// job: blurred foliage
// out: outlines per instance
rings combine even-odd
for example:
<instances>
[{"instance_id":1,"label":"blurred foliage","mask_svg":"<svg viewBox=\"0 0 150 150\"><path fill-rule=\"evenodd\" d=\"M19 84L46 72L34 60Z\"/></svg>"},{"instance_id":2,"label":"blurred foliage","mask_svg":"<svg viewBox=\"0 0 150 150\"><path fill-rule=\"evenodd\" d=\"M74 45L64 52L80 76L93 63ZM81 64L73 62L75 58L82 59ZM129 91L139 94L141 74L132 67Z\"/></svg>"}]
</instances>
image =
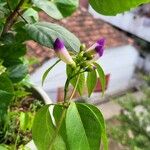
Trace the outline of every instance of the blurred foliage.
<instances>
[{"instance_id":1,"label":"blurred foliage","mask_svg":"<svg viewBox=\"0 0 150 150\"><path fill-rule=\"evenodd\" d=\"M19 101L14 102L9 108L8 114L6 117L6 118L5 124L0 131L0 143L3 143L4 147L6 147L11 150L14 149L19 149L20 146L23 147L23 145L27 144L32 138L31 130L33 122L34 117L37 110L42 107L43 104L42 101L37 100L29 96L28 98L26 95L26 99L22 99Z\"/></svg>"},{"instance_id":2,"label":"blurred foliage","mask_svg":"<svg viewBox=\"0 0 150 150\"><path fill-rule=\"evenodd\" d=\"M114 123L113 124L111 120L108 126L108 130L109 136L117 141L123 145L124 145L130 148L128 149L135 150L149 150L150 146L150 99L150 88L149 84L150 78L144 76L144 78L147 84L144 85L141 90L143 94L142 97L137 96L136 98L133 94L128 94L125 96L121 98L117 99L119 104L122 106L123 110L121 114L118 117L112 118L116 121L113 121L113 122L117 122L115 126L114 127Z\"/></svg>"}]
</instances>

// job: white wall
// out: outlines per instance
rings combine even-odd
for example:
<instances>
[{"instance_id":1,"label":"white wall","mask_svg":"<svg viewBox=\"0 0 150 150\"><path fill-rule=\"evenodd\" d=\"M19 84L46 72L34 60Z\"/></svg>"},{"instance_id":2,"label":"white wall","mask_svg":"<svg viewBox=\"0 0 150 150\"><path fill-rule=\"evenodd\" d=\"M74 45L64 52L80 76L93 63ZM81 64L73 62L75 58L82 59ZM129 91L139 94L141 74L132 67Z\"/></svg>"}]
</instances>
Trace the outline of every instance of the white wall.
<instances>
[{"instance_id":1,"label":"white wall","mask_svg":"<svg viewBox=\"0 0 150 150\"><path fill-rule=\"evenodd\" d=\"M135 48L129 45L116 48L114 48L105 50L105 52L102 58L98 60L98 62L103 68L106 74L110 73L110 81L107 93L117 92L117 91L125 88L128 86L131 79L133 75L136 63L137 63L138 55L138 54ZM46 80L43 88L44 88L51 98L52 99L56 99L57 89L59 87L63 87L66 78L65 71L65 64L62 62L61 62L50 72ZM41 79L43 72L53 64L56 60L56 58L53 59L47 62L40 68L34 73L31 75L31 79L35 84L40 85L41 85Z\"/></svg>"},{"instance_id":2,"label":"white wall","mask_svg":"<svg viewBox=\"0 0 150 150\"><path fill-rule=\"evenodd\" d=\"M127 12L123 14L119 14L115 16L107 16L101 15L96 12L90 7L89 8L89 12L96 18L100 18L122 29L123 30L124 30L138 36L143 39L148 41L149 43L150 41L150 18L139 16L137 14L135 20L134 18L135 14L132 12Z\"/></svg>"}]
</instances>

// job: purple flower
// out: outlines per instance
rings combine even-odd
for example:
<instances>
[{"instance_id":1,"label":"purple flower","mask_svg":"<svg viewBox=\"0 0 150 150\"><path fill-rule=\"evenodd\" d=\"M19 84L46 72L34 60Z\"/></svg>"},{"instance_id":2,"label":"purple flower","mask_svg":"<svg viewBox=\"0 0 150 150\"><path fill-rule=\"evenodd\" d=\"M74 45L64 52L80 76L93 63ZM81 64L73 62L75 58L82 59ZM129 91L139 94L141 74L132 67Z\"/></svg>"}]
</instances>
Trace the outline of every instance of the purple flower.
<instances>
[{"instance_id":1,"label":"purple flower","mask_svg":"<svg viewBox=\"0 0 150 150\"><path fill-rule=\"evenodd\" d=\"M90 47L86 52L88 55L93 55L93 59L96 60L98 59L103 55L104 51L105 39L103 38L99 40L95 43L95 44Z\"/></svg>"},{"instance_id":2,"label":"purple flower","mask_svg":"<svg viewBox=\"0 0 150 150\"><path fill-rule=\"evenodd\" d=\"M54 50L59 58L67 64L69 64L75 67L76 65L69 53L66 48L63 41L58 38L57 38L54 43Z\"/></svg>"}]
</instances>

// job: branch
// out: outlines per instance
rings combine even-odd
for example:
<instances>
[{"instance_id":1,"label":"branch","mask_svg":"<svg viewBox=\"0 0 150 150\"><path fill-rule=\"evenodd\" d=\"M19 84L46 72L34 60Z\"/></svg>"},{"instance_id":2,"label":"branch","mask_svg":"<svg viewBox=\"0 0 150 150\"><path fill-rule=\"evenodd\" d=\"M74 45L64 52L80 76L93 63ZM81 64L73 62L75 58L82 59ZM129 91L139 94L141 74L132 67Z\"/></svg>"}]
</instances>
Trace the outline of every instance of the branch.
<instances>
[{"instance_id":1,"label":"branch","mask_svg":"<svg viewBox=\"0 0 150 150\"><path fill-rule=\"evenodd\" d=\"M8 31L12 26L14 23L14 19L18 16L20 16L18 14L20 7L24 4L25 0L20 0L19 4L17 5L15 9L7 18L2 32L1 35L2 37L7 31L8 33Z\"/></svg>"}]
</instances>

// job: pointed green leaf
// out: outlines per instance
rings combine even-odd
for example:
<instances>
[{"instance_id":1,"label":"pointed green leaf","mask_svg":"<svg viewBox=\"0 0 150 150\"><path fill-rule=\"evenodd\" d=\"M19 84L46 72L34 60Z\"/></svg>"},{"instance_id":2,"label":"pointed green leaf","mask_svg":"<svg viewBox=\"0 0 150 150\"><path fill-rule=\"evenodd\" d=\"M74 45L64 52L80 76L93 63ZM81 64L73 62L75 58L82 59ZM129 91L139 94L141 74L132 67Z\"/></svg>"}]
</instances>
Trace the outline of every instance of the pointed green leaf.
<instances>
[{"instance_id":1,"label":"pointed green leaf","mask_svg":"<svg viewBox=\"0 0 150 150\"><path fill-rule=\"evenodd\" d=\"M28 68L27 65L20 63L19 64L13 65L9 67L8 66L8 71L9 77L12 81L12 82L16 83L19 82L25 78L28 72Z\"/></svg>"},{"instance_id":2,"label":"pointed green leaf","mask_svg":"<svg viewBox=\"0 0 150 150\"><path fill-rule=\"evenodd\" d=\"M70 82L74 88L76 85L77 82L77 90L81 96L82 94L84 89L85 83L85 74L83 73L80 74L72 78ZM72 74L75 74L74 69L68 65L67 66L66 71L68 78L69 78L74 75Z\"/></svg>"},{"instance_id":3,"label":"pointed green leaf","mask_svg":"<svg viewBox=\"0 0 150 150\"><path fill-rule=\"evenodd\" d=\"M50 16L56 19L62 19L63 17L63 16L53 1L44 0L40 1L42 0L32 0L36 7L40 8L42 10Z\"/></svg>"},{"instance_id":4,"label":"pointed green leaf","mask_svg":"<svg viewBox=\"0 0 150 150\"><path fill-rule=\"evenodd\" d=\"M60 62L60 60L57 60L51 67L46 70L42 77L42 85L43 85L46 78L48 74L53 68L56 64Z\"/></svg>"},{"instance_id":5,"label":"pointed green leaf","mask_svg":"<svg viewBox=\"0 0 150 150\"><path fill-rule=\"evenodd\" d=\"M49 111L49 106L51 105L46 105L39 110L36 115L33 123L32 134L34 142L39 150L47 150L51 148L53 150L61 149L62 150L66 150L66 147L64 142L62 138L57 134L54 138L54 136L56 129L54 125Z\"/></svg>"},{"instance_id":6,"label":"pointed green leaf","mask_svg":"<svg viewBox=\"0 0 150 150\"><path fill-rule=\"evenodd\" d=\"M0 77L0 122L2 125L2 121L3 122L5 118L5 114L7 114L7 110L10 103L13 98L14 94L14 91L12 82L11 82L6 74L1 74Z\"/></svg>"},{"instance_id":7,"label":"pointed green leaf","mask_svg":"<svg viewBox=\"0 0 150 150\"><path fill-rule=\"evenodd\" d=\"M91 110L91 111L97 119L101 128L102 135L102 139L104 148L104 150L108 150L108 143L107 136L106 132L105 121L101 112L98 108L93 105L89 104L82 104L85 105L87 107L89 107L87 108Z\"/></svg>"},{"instance_id":8,"label":"pointed green leaf","mask_svg":"<svg viewBox=\"0 0 150 150\"><path fill-rule=\"evenodd\" d=\"M58 19L62 19L64 17L70 16L76 9L78 6L79 1L77 0L52 0L54 1L42 0L43 1L39 0L32 0L36 7L40 8L42 10L46 13L53 18Z\"/></svg>"},{"instance_id":9,"label":"pointed green leaf","mask_svg":"<svg viewBox=\"0 0 150 150\"><path fill-rule=\"evenodd\" d=\"M82 121L84 128L88 141L88 142L90 146L90 150L98 150L100 149L100 145L102 133L102 129L99 123L97 118L91 109L85 104L80 103L76 103L76 105L80 115L80 117Z\"/></svg>"},{"instance_id":10,"label":"pointed green leaf","mask_svg":"<svg viewBox=\"0 0 150 150\"><path fill-rule=\"evenodd\" d=\"M28 8L23 14L23 16L26 20L28 23L33 23L38 21L39 20L39 16L37 11L32 8Z\"/></svg>"},{"instance_id":11,"label":"pointed green leaf","mask_svg":"<svg viewBox=\"0 0 150 150\"><path fill-rule=\"evenodd\" d=\"M4 73L5 74L1 74L0 77L0 90L7 91L5 92L13 93L14 89L13 88L13 84L12 83L6 74Z\"/></svg>"},{"instance_id":12,"label":"pointed green leaf","mask_svg":"<svg viewBox=\"0 0 150 150\"><path fill-rule=\"evenodd\" d=\"M78 111L75 103L71 103L67 111L66 118L66 130L69 148L71 150L81 150L79 149L84 150L84 149L86 150L90 150L90 148L87 137L85 131L82 121L80 117L80 115Z\"/></svg>"},{"instance_id":13,"label":"pointed green leaf","mask_svg":"<svg viewBox=\"0 0 150 150\"><path fill-rule=\"evenodd\" d=\"M25 27L26 30L28 34L31 38L33 40L44 46L46 46L50 48L53 48L53 44L57 37L61 39L65 42L65 46L70 50L74 50L75 52L79 51L80 47L80 42L78 38L73 34L63 27L59 26L59 25L46 22L37 22L39 23L31 24L27 24Z\"/></svg>"},{"instance_id":14,"label":"pointed green leaf","mask_svg":"<svg viewBox=\"0 0 150 150\"><path fill-rule=\"evenodd\" d=\"M138 6L144 3L146 3L150 2L150 0L89 0L90 5L94 8L93 9L99 13L103 14L104 15L117 15L115 14L119 13L130 10L130 9Z\"/></svg>"},{"instance_id":15,"label":"pointed green leaf","mask_svg":"<svg viewBox=\"0 0 150 150\"><path fill-rule=\"evenodd\" d=\"M67 109L62 106L58 105L55 105L53 111L53 115L55 119L56 124L59 124L60 119L64 113L64 118L61 124L59 131L59 133L62 137L66 144L67 149L69 149L68 146L67 138L66 131L66 122L65 124L66 113Z\"/></svg>"},{"instance_id":16,"label":"pointed green leaf","mask_svg":"<svg viewBox=\"0 0 150 150\"><path fill-rule=\"evenodd\" d=\"M95 63L94 63L97 68L96 69L98 73L101 85L102 91L103 95L106 87L106 77L104 72L102 68L99 64Z\"/></svg>"},{"instance_id":17,"label":"pointed green leaf","mask_svg":"<svg viewBox=\"0 0 150 150\"><path fill-rule=\"evenodd\" d=\"M95 70L91 71L93 72L88 72L87 81L88 95L90 97L92 93L95 88L97 81L97 75Z\"/></svg>"}]
</instances>

